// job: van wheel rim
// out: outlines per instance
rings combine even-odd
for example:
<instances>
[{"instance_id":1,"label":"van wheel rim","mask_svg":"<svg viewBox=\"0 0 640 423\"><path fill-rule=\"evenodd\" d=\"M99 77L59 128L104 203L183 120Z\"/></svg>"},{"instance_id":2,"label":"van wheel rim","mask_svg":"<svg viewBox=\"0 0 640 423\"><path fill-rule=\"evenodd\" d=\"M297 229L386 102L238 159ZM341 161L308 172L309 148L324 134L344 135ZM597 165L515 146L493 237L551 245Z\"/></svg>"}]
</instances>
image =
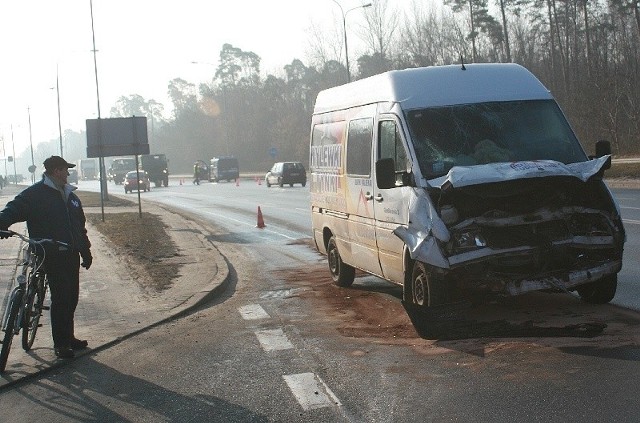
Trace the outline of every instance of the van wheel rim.
<instances>
[{"instance_id":1,"label":"van wheel rim","mask_svg":"<svg viewBox=\"0 0 640 423\"><path fill-rule=\"evenodd\" d=\"M421 274L415 278L413 286L413 293L414 303L421 306L426 305L427 303L428 292L426 274Z\"/></svg>"},{"instance_id":2,"label":"van wheel rim","mask_svg":"<svg viewBox=\"0 0 640 423\"><path fill-rule=\"evenodd\" d=\"M328 257L329 264L330 270L333 275L337 275L339 272L339 260L338 256L337 251L336 249L332 249L329 254Z\"/></svg>"}]
</instances>

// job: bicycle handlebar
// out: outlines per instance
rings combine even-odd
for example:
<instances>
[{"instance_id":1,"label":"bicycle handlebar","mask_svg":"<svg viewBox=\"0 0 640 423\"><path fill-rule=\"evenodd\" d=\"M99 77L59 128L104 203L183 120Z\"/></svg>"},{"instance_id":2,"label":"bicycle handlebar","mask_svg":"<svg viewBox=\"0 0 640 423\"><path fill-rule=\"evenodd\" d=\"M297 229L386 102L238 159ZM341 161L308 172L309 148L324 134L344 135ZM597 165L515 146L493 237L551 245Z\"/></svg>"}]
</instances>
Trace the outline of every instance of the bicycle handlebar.
<instances>
[{"instance_id":1,"label":"bicycle handlebar","mask_svg":"<svg viewBox=\"0 0 640 423\"><path fill-rule=\"evenodd\" d=\"M42 245L46 244L55 245L68 249L71 247L68 243L51 239L40 239L30 238L17 232L10 230L0 230L0 237L4 236L5 237L11 237L15 236L30 244L35 244Z\"/></svg>"}]
</instances>

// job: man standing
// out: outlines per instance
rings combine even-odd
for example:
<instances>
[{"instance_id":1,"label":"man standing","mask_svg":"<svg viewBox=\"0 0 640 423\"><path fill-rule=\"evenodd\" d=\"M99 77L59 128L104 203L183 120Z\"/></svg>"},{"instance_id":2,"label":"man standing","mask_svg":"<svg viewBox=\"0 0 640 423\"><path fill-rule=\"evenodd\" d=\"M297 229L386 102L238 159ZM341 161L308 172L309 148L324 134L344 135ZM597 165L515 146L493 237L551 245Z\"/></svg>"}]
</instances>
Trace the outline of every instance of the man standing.
<instances>
[{"instance_id":1,"label":"man standing","mask_svg":"<svg viewBox=\"0 0 640 423\"><path fill-rule=\"evenodd\" d=\"M91 246L85 226L86 221L80 200L73 192L77 188L67 183L68 169L76 166L66 162L61 156L51 156L44 161L45 170L42 180L32 185L21 192L0 211L0 229L6 230L9 226L17 222L26 221L30 238L45 238L68 243L72 247L66 251L58 251L52 248L47 250L45 268L48 277L51 295L51 322L55 353L59 358L74 358L74 350L86 348L89 342L77 339L74 334L74 315L79 297L79 270L80 264L88 270L92 263Z\"/></svg>"}]
</instances>

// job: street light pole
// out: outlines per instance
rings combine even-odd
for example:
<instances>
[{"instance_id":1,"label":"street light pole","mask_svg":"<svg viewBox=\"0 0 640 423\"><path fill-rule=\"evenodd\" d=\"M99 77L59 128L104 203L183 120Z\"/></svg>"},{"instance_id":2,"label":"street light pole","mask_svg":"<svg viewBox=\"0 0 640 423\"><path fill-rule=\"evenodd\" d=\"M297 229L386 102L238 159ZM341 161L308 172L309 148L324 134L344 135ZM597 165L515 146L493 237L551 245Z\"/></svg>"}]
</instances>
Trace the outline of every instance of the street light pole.
<instances>
[{"instance_id":1,"label":"street light pole","mask_svg":"<svg viewBox=\"0 0 640 423\"><path fill-rule=\"evenodd\" d=\"M349 9L345 12L340 4L335 0L331 0L339 6L342 15L343 27L343 32L345 48L345 57L347 78L347 82L351 82L350 75L349 61L348 48L347 36L346 27L346 15L351 11L361 8L366 8L372 6L371 2L366 4L357 6Z\"/></svg>"},{"instance_id":2,"label":"street light pole","mask_svg":"<svg viewBox=\"0 0 640 423\"><path fill-rule=\"evenodd\" d=\"M58 116L59 132L60 152L60 156L63 157L63 142L61 126L61 121L60 100L59 80L58 65L56 68L56 81L57 103Z\"/></svg>"},{"instance_id":3,"label":"street light pole","mask_svg":"<svg viewBox=\"0 0 640 423\"><path fill-rule=\"evenodd\" d=\"M100 100L98 76L95 35L92 0L90 0L90 9L91 21L93 53L94 69L96 87L97 103L98 125L98 142L100 150L99 159L100 178L101 196L101 209L102 221L104 222L105 218L104 211L104 202L109 200L107 187L107 183L104 158L102 148L102 137L100 127L101 127L100 118L101 120Z\"/></svg>"},{"instance_id":4,"label":"street light pole","mask_svg":"<svg viewBox=\"0 0 640 423\"><path fill-rule=\"evenodd\" d=\"M16 162L15 149L14 134L13 129L13 125L11 125L11 131L12 145L13 157L14 177L14 184L17 185L17 177Z\"/></svg>"},{"instance_id":5,"label":"street light pole","mask_svg":"<svg viewBox=\"0 0 640 423\"><path fill-rule=\"evenodd\" d=\"M28 107L28 115L29 133L30 143L31 157L31 161L32 163L29 169L30 169L32 176L32 184L35 183L35 173L34 154L33 150L32 131L31 122L30 107Z\"/></svg>"}]
</instances>

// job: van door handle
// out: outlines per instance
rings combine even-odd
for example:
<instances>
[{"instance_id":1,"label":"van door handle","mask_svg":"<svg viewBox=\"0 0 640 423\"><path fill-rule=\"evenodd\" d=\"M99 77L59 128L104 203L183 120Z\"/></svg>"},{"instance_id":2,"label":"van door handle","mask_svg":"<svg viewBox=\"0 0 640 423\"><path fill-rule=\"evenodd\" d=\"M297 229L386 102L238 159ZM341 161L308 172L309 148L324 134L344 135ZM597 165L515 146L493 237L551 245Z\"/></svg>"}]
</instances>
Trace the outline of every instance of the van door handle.
<instances>
[{"instance_id":1,"label":"van door handle","mask_svg":"<svg viewBox=\"0 0 640 423\"><path fill-rule=\"evenodd\" d=\"M375 197L375 201L380 202L384 201L383 200L383 198L381 194L379 194Z\"/></svg>"},{"instance_id":2,"label":"van door handle","mask_svg":"<svg viewBox=\"0 0 640 423\"><path fill-rule=\"evenodd\" d=\"M373 195L369 192L368 191L365 195L364 193L364 198L369 201L373 199Z\"/></svg>"}]
</instances>

